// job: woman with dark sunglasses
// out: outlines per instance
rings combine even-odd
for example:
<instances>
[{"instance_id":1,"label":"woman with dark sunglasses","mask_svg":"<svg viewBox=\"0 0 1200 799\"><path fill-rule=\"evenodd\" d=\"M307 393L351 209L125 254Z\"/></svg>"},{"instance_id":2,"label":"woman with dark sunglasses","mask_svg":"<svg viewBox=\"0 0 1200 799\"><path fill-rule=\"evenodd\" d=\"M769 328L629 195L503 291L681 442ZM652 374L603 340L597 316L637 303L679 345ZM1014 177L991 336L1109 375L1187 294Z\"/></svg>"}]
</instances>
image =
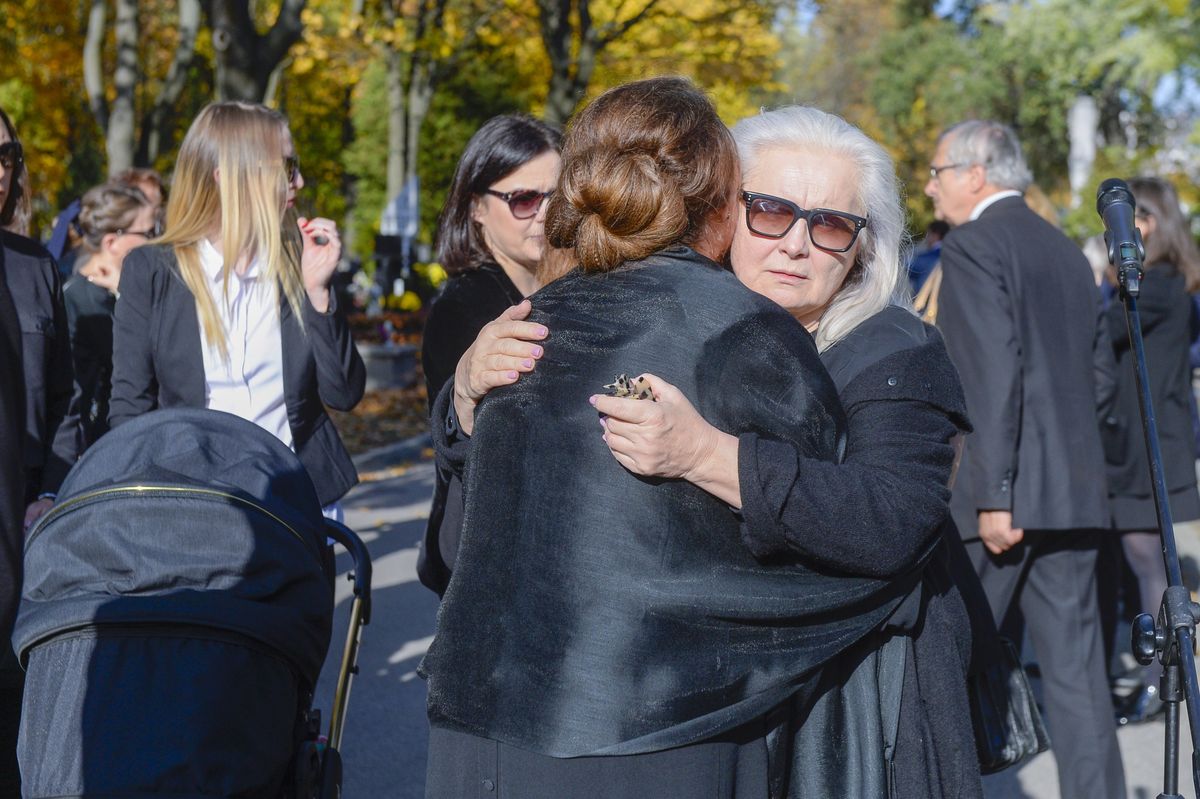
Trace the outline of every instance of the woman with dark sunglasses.
<instances>
[{"instance_id":1,"label":"woman with dark sunglasses","mask_svg":"<svg viewBox=\"0 0 1200 799\"><path fill-rule=\"evenodd\" d=\"M0 108L0 390L0 669L0 796L20 796L20 779L16 751L24 678L8 640L19 597L24 530L51 507L58 488L76 458L74 417L71 404L73 384L67 324L59 273L52 257L39 243L27 237L30 215L30 185L22 147L11 119Z\"/></svg>"},{"instance_id":2,"label":"woman with dark sunglasses","mask_svg":"<svg viewBox=\"0 0 1200 799\"><path fill-rule=\"evenodd\" d=\"M561 132L556 128L524 115L502 115L489 120L473 135L461 157L438 224L437 258L450 277L431 307L423 335L422 361L430 403L453 373L458 360L484 325L537 288L535 271L545 248L544 222L546 202L557 180L560 164ZM417 569L422 582L440 595L444 592L457 547L462 520L461 481L445 468L437 468L435 490Z\"/></svg>"},{"instance_id":3,"label":"woman with dark sunglasses","mask_svg":"<svg viewBox=\"0 0 1200 799\"><path fill-rule=\"evenodd\" d=\"M812 108L789 107L744 120L733 129L743 169L738 222L729 258L740 282L783 307L812 334L847 414L848 445L840 464L806 456L792 444L753 434L733 435L710 424L679 388L650 373L645 375L656 402L593 395L592 401L602 416L604 441L619 463L637 475L690 481L741 513L741 543L762 561L798 555L836 573L908 581L908 596L883 628L850 651L830 670L818 699L799 711L788 796L980 797L982 790L966 687L971 665L993 655L972 651L972 629L980 642L995 636L985 598L947 513L955 436L969 430L961 387L938 332L917 319L907 300L904 213L892 160L880 146L840 118ZM464 430L472 425L470 399L517 380L540 356L541 326L522 321L530 309L523 304L487 327L455 376L457 421Z\"/></svg>"},{"instance_id":4,"label":"woman with dark sunglasses","mask_svg":"<svg viewBox=\"0 0 1200 799\"><path fill-rule=\"evenodd\" d=\"M79 446L81 453L108 430L108 414L112 372L113 318L122 266L127 253L156 236L158 205L137 188L114 181L90 189L82 198L78 222L82 233L83 258L76 275L65 284L64 295L70 332L78 395L76 402L79 413Z\"/></svg>"}]
</instances>

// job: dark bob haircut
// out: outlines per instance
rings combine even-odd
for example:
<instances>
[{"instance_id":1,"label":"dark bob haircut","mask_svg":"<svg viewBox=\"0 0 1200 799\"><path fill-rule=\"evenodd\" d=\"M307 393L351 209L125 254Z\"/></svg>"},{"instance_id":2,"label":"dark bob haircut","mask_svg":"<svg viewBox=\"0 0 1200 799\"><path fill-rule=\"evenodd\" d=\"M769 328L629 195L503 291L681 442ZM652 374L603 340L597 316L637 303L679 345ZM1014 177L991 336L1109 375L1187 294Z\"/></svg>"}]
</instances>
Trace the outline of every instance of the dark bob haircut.
<instances>
[{"instance_id":1,"label":"dark bob haircut","mask_svg":"<svg viewBox=\"0 0 1200 799\"><path fill-rule=\"evenodd\" d=\"M558 128L526 115L511 114L494 117L482 125L469 141L458 163L450 190L438 221L436 248L438 261L449 274L453 275L477 268L493 258L472 215L472 205L475 199L495 183L538 156L549 151L561 151L562 133Z\"/></svg>"},{"instance_id":2,"label":"dark bob haircut","mask_svg":"<svg viewBox=\"0 0 1200 799\"><path fill-rule=\"evenodd\" d=\"M29 228L32 216L29 180L25 166L22 161L16 167L11 179L9 192L0 209L0 229L26 236L29 236ZM9 116L0 107L0 123L5 129L11 141L20 144L20 140Z\"/></svg>"}]
</instances>

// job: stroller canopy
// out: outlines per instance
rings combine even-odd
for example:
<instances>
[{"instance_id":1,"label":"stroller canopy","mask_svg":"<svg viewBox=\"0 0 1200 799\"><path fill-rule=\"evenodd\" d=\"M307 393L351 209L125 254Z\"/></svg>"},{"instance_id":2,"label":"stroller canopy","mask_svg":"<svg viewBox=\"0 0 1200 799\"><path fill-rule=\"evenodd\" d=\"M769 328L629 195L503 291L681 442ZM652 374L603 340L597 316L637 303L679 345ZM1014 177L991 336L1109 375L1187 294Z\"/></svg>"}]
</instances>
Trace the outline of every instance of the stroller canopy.
<instances>
[{"instance_id":1,"label":"stroller canopy","mask_svg":"<svg viewBox=\"0 0 1200 799\"><path fill-rule=\"evenodd\" d=\"M290 661L311 686L316 680L328 649L333 608L331 581L323 566L324 520L314 487L296 455L271 434L252 423L230 414L207 410L177 409L148 413L108 433L85 454L65 480L55 506L27 536L23 596L12 643L22 658L36 643L68 630L95 625L205 626L256 638Z\"/></svg>"}]
</instances>

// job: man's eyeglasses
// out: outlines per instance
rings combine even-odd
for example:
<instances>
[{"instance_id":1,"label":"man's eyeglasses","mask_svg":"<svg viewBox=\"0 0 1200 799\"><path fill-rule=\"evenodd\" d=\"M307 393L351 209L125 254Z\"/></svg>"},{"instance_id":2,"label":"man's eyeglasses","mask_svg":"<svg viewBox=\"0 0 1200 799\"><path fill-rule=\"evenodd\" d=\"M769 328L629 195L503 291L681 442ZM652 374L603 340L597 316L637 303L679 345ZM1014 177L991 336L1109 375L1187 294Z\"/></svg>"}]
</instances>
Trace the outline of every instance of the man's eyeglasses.
<instances>
[{"instance_id":1,"label":"man's eyeglasses","mask_svg":"<svg viewBox=\"0 0 1200 799\"><path fill-rule=\"evenodd\" d=\"M497 197L507 204L514 218L518 220L525 220L535 217L539 211L543 202L553 194L554 190L543 192L532 190L517 190L509 192L500 192L487 188L484 193Z\"/></svg>"},{"instance_id":2,"label":"man's eyeglasses","mask_svg":"<svg viewBox=\"0 0 1200 799\"><path fill-rule=\"evenodd\" d=\"M300 164L297 156L293 155L291 156L285 156L283 160L284 168L289 184L295 183L300 173Z\"/></svg>"},{"instance_id":3,"label":"man's eyeglasses","mask_svg":"<svg viewBox=\"0 0 1200 799\"><path fill-rule=\"evenodd\" d=\"M969 165L966 164L953 163L944 165L930 167L929 172L932 179L937 180L942 171L961 168Z\"/></svg>"},{"instance_id":4,"label":"man's eyeglasses","mask_svg":"<svg viewBox=\"0 0 1200 799\"><path fill-rule=\"evenodd\" d=\"M16 168L23 163L23 151L21 143L10 141L0 145L0 164L6 171L10 171Z\"/></svg>"},{"instance_id":5,"label":"man's eyeglasses","mask_svg":"<svg viewBox=\"0 0 1200 799\"><path fill-rule=\"evenodd\" d=\"M810 242L818 248L830 252L845 252L852 248L860 231L868 224L868 219L844 212L827 209L804 209L789 200L755 192L743 191L742 197L746 204L746 219L748 228L755 234L776 239L785 237L799 219L806 219Z\"/></svg>"}]
</instances>

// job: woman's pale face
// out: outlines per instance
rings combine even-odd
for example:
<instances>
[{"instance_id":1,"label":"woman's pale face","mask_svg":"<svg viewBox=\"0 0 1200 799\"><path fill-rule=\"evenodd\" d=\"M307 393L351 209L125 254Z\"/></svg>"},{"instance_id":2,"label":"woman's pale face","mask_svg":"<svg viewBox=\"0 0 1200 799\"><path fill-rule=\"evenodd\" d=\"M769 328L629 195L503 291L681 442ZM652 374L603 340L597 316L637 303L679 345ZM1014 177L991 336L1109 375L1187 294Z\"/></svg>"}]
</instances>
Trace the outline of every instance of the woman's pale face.
<instances>
[{"instance_id":1,"label":"woman's pale face","mask_svg":"<svg viewBox=\"0 0 1200 799\"><path fill-rule=\"evenodd\" d=\"M472 217L480 226L485 243L495 259L501 266L518 267L531 271L535 270L545 249L546 243L544 230L547 201L543 200L535 215L527 219L517 219L503 199L490 194L482 194L474 199ZM561 160L559 154L552 150L538 155L490 186L491 190L502 194L525 191L550 192L556 186Z\"/></svg>"},{"instance_id":2,"label":"woman's pale face","mask_svg":"<svg viewBox=\"0 0 1200 799\"><path fill-rule=\"evenodd\" d=\"M807 221L799 218L783 238L771 238L754 233L747 226L745 206L742 202L731 250L732 269L745 286L781 305L811 331L843 284L854 263L860 244L858 239L849 251L842 253L831 252L814 247L810 238ZM777 147L762 150L743 175L743 187L746 191L765 194L789 200L804 209L820 208L846 212L858 216L866 215L856 199L857 170L844 157L799 148Z\"/></svg>"}]
</instances>

